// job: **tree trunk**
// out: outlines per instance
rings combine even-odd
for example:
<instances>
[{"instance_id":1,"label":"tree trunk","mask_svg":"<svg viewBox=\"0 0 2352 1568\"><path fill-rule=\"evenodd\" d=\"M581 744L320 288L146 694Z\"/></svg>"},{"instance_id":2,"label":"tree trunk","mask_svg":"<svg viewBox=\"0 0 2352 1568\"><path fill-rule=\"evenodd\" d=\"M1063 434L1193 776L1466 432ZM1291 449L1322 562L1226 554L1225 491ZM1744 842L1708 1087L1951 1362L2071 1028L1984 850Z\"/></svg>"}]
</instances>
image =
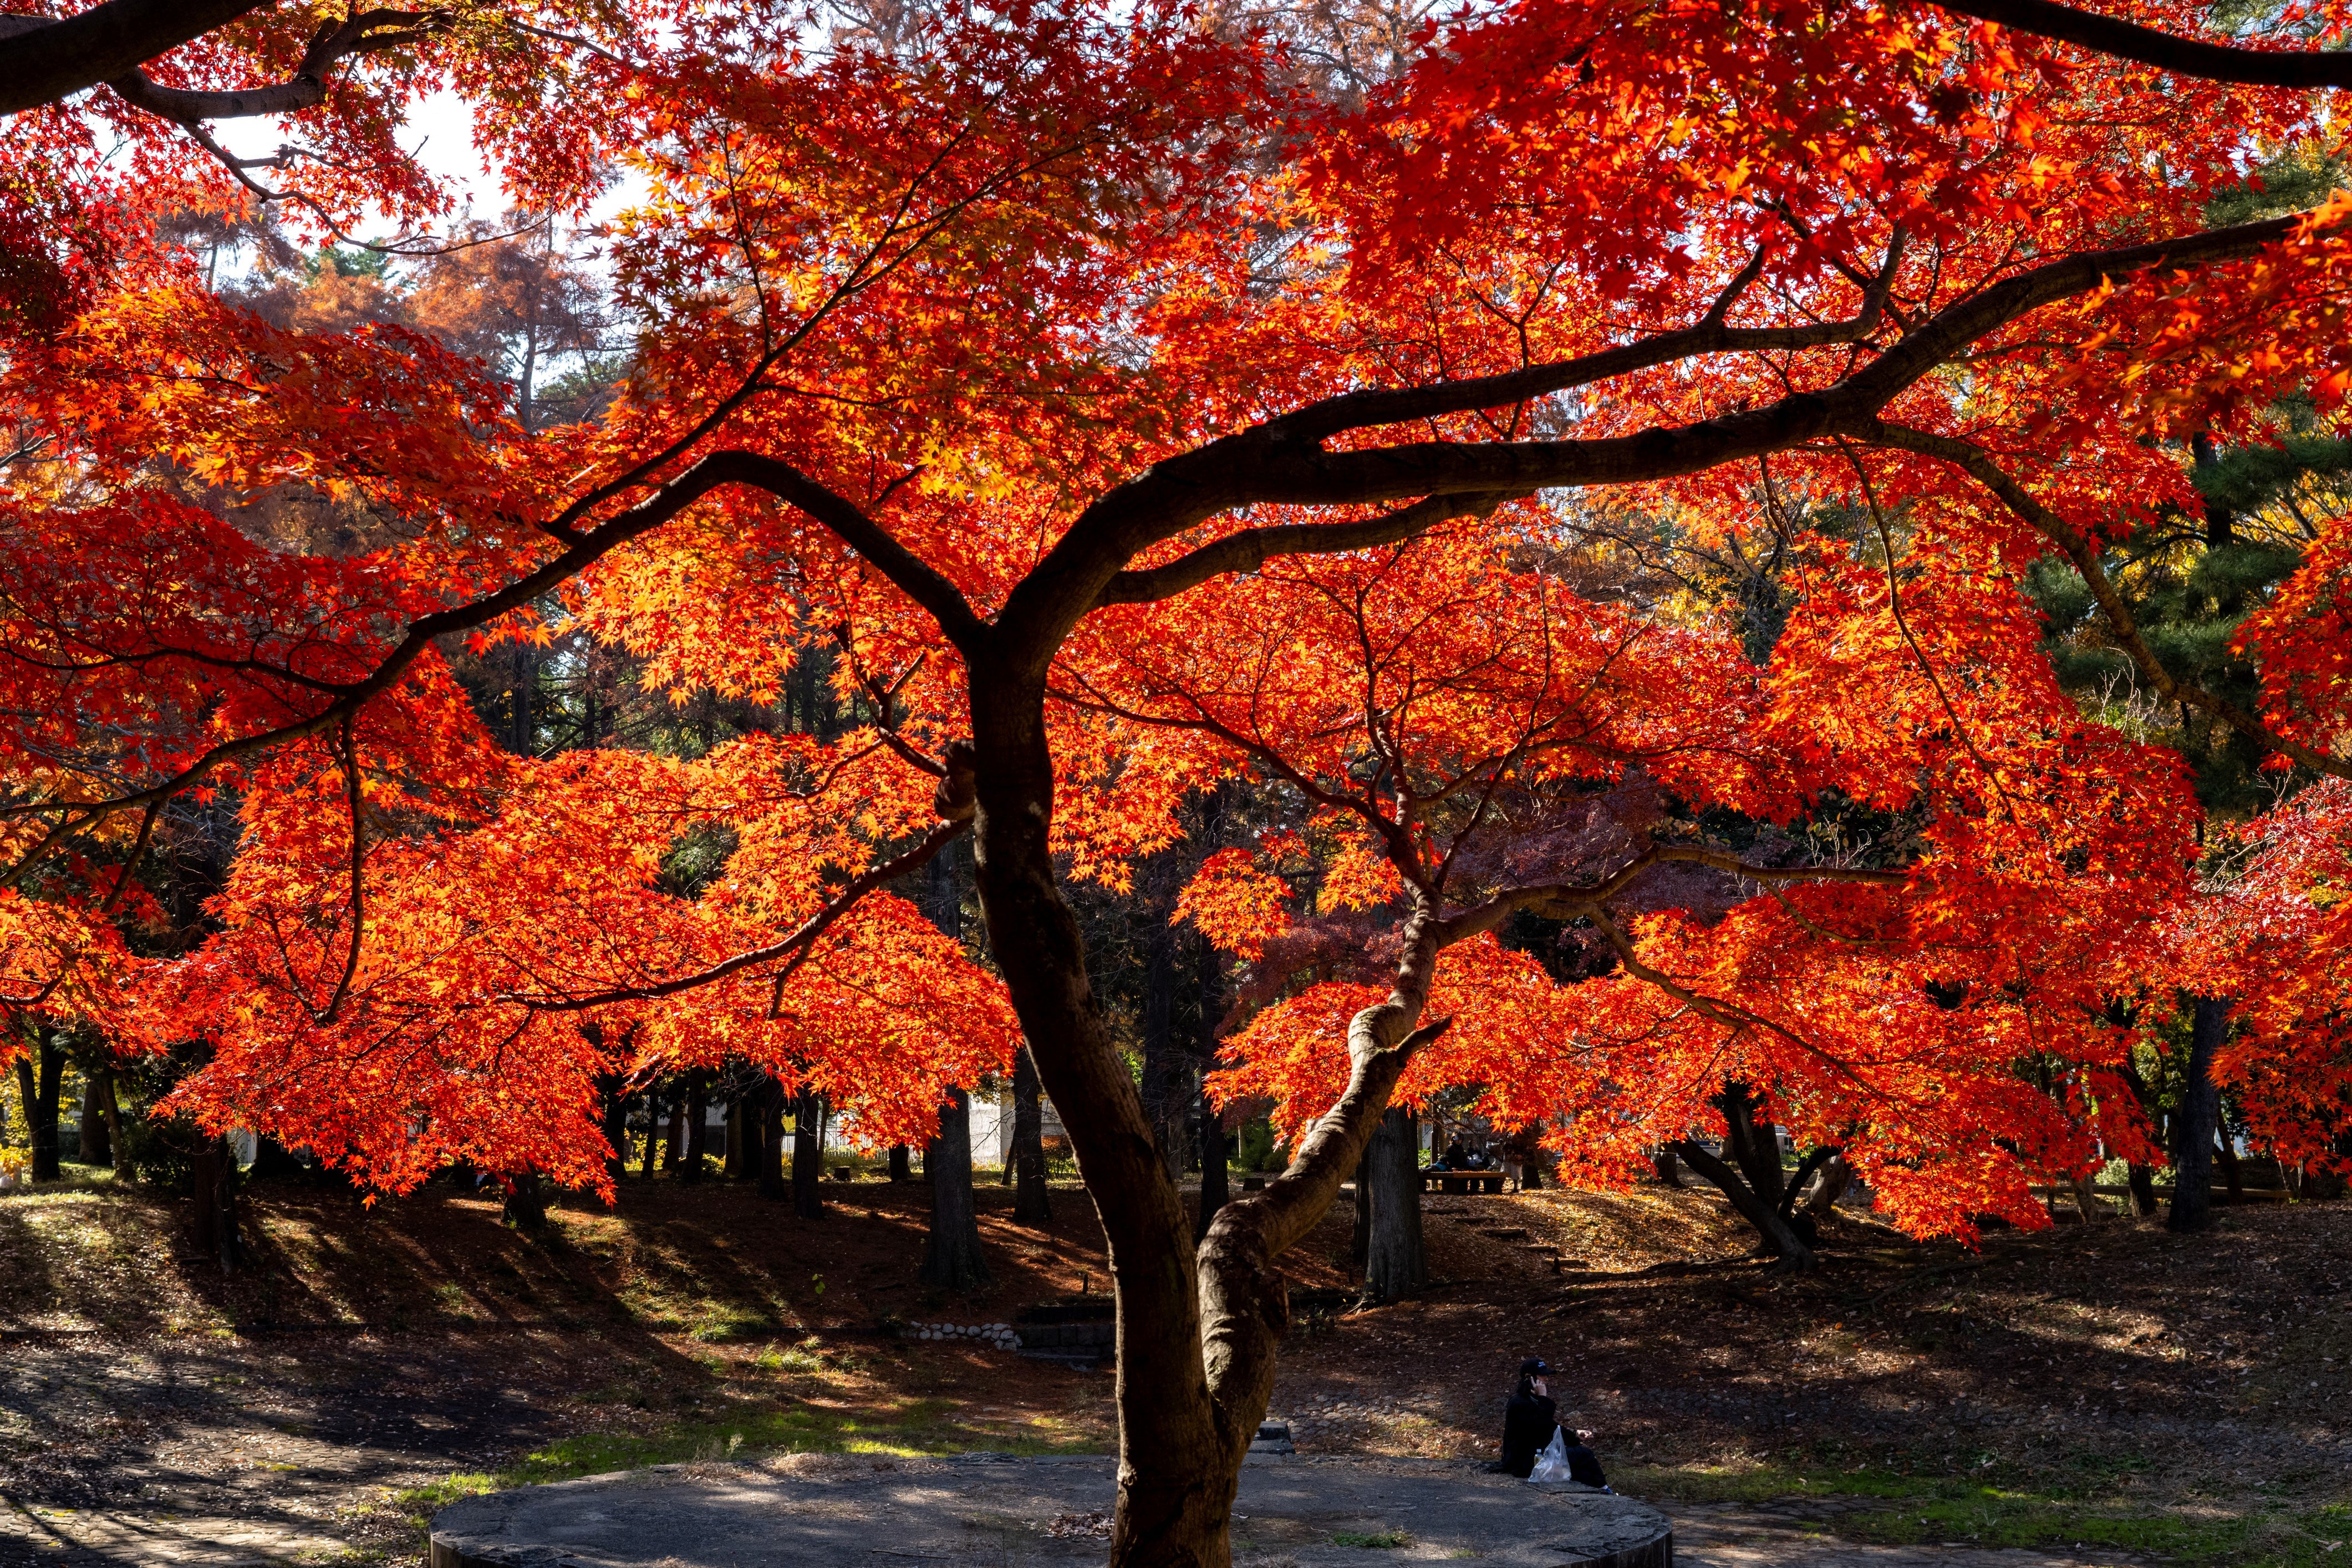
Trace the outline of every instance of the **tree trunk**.
<instances>
[{"instance_id":1,"label":"tree trunk","mask_svg":"<svg viewBox=\"0 0 2352 1568\"><path fill-rule=\"evenodd\" d=\"M1172 1033L1175 934L1160 908L1147 904L1146 975L1141 1029L1142 1039L1141 1095L1161 1157L1171 1179L1181 1179L1184 1149L1177 1131L1181 1121L1181 1083L1183 1077Z\"/></svg>"},{"instance_id":2,"label":"tree trunk","mask_svg":"<svg viewBox=\"0 0 2352 1568\"><path fill-rule=\"evenodd\" d=\"M2158 1202L2155 1188L2154 1172L2148 1165L2135 1163L2127 1164L2127 1180L2136 1214L2141 1217L2153 1217L2158 1211Z\"/></svg>"},{"instance_id":3,"label":"tree trunk","mask_svg":"<svg viewBox=\"0 0 2352 1568\"><path fill-rule=\"evenodd\" d=\"M2223 998L2199 997L2194 1004L2189 1056L2184 1071L2180 1102L2173 1121L2174 1191L2167 1225L2174 1232L2195 1233L2211 1225L2210 1170L2219 1110L2219 1092L2211 1076L2211 1062L2227 1032L2230 1002Z\"/></svg>"},{"instance_id":4,"label":"tree trunk","mask_svg":"<svg viewBox=\"0 0 2352 1568\"><path fill-rule=\"evenodd\" d=\"M890 1145L887 1154L887 1170L889 1181L895 1184L909 1183L914 1179L911 1167L911 1152L908 1146L904 1144ZM1016 1211L1019 1201L1016 1194Z\"/></svg>"},{"instance_id":5,"label":"tree trunk","mask_svg":"<svg viewBox=\"0 0 2352 1568\"><path fill-rule=\"evenodd\" d=\"M1230 1149L1221 1111L1210 1102L1205 1085L1206 1075L1216 1064L1224 1005L1223 962L1214 943L1203 939L1197 942L1196 982L1198 1032L1195 1044L1197 1114L1199 1119L1202 1179L1194 1234L1196 1243L1204 1237L1217 1212L1229 1199ZM1204 825L1204 833L1214 835L1222 805L1213 797Z\"/></svg>"},{"instance_id":6,"label":"tree trunk","mask_svg":"<svg viewBox=\"0 0 2352 1568\"><path fill-rule=\"evenodd\" d=\"M1784 1217L1777 1203L1759 1199L1741 1173L1693 1139L1675 1144L1675 1151L1683 1161L1723 1192L1738 1211L1755 1227L1766 1248L1777 1258L1776 1269L1793 1273L1810 1268L1814 1259L1811 1249L1788 1218Z\"/></svg>"},{"instance_id":7,"label":"tree trunk","mask_svg":"<svg viewBox=\"0 0 2352 1568\"><path fill-rule=\"evenodd\" d=\"M927 1247L919 1275L923 1284L960 1293L985 1288L993 1282L981 1250L972 1182L969 1127L969 1094L958 1086L949 1090L949 1103L940 1110L939 1131L927 1149L926 1168L931 1183L932 1210Z\"/></svg>"},{"instance_id":8,"label":"tree trunk","mask_svg":"<svg viewBox=\"0 0 2352 1568\"><path fill-rule=\"evenodd\" d=\"M1223 1568L1230 1563L1229 1518L1241 1463L1265 1408L1288 1305L1274 1260L1319 1222L1363 1151L1403 1065L1443 1025L1418 1026L1438 950L1435 910L1417 907L1408 925L1391 998L1359 1014L1349 1026L1350 1080L1342 1100L1304 1132L1291 1167L1263 1190L1225 1205L1196 1253L1181 1194L1159 1157L1148 1115L1088 982L1083 935L1056 886L1052 836L1054 777L1044 712L1045 683L1063 611L1025 602L1007 605L994 626L964 636L974 741L950 747L938 802L943 818L974 809L982 911L1045 1090L1060 1110L1107 1239L1118 1311L1120 1462L1108 1556L1115 1568ZM1059 599L1082 606L1115 566L1077 563L1057 579Z\"/></svg>"},{"instance_id":9,"label":"tree trunk","mask_svg":"<svg viewBox=\"0 0 2352 1568\"><path fill-rule=\"evenodd\" d=\"M1230 1153L1222 1114L1209 1100L1204 1091L1201 1096L1198 1113L1200 1119L1202 1177L1195 1226L1195 1241L1204 1238L1217 1213L1230 1199L1229 1168Z\"/></svg>"},{"instance_id":10,"label":"tree trunk","mask_svg":"<svg viewBox=\"0 0 2352 1568\"><path fill-rule=\"evenodd\" d=\"M1350 1243L1350 1269L1360 1282L1364 1279L1368 1264L1371 1229L1372 1197L1371 1154L1370 1148L1359 1161L1352 1183L1352 1215Z\"/></svg>"},{"instance_id":11,"label":"tree trunk","mask_svg":"<svg viewBox=\"0 0 2352 1568\"><path fill-rule=\"evenodd\" d=\"M1042 1137L1042 1108L1039 1079L1034 1061L1025 1045L1016 1054L1013 1080L1013 1124L1009 1163L1015 1175L1014 1218L1020 1224L1041 1226L1051 1224L1052 1207Z\"/></svg>"},{"instance_id":12,"label":"tree trunk","mask_svg":"<svg viewBox=\"0 0 2352 1568\"><path fill-rule=\"evenodd\" d=\"M29 1174L34 1181L55 1181L62 1178L59 1152L59 1100L65 1058L49 1032L37 1028L28 1031L34 1043L30 1056L19 1056L16 1064L23 1111L27 1124L31 1158Z\"/></svg>"},{"instance_id":13,"label":"tree trunk","mask_svg":"<svg viewBox=\"0 0 2352 1568\"><path fill-rule=\"evenodd\" d=\"M758 1111L749 1095L737 1094L729 1097L725 1130L724 1175L732 1180L741 1180L751 1175L753 1166L751 1151Z\"/></svg>"},{"instance_id":14,"label":"tree trunk","mask_svg":"<svg viewBox=\"0 0 2352 1568\"><path fill-rule=\"evenodd\" d=\"M791 1194L791 1185L786 1177L783 1160L783 1115L790 1097L780 1080L771 1079L764 1084L758 1098L760 1141L757 1155L757 1179L759 1194L765 1200L782 1202Z\"/></svg>"},{"instance_id":15,"label":"tree trunk","mask_svg":"<svg viewBox=\"0 0 2352 1568\"><path fill-rule=\"evenodd\" d=\"M607 1174L616 1188L625 1173L628 1142L627 1122L629 1098L625 1091L625 1079L616 1071L598 1075L597 1085L602 1112L602 1130L610 1152L606 1163Z\"/></svg>"},{"instance_id":16,"label":"tree trunk","mask_svg":"<svg viewBox=\"0 0 2352 1568\"><path fill-rule=\"evenodd\" d=\"M237 1197L239 1171L225 1136L202 1135L191 1163L191 1242L198 1252L215 1259L224 1274L236 1273L243 1261Z\"/></svg>"},{"instance_id":17,"label":"tree trunk","mask_svg":"<svg viewBox=\"0 0 2352 1568\"><path fill-rule=\"evenodd\" d=\"M110 1163L117 1173L123 1171L127 1163L127 1149L122 1134L120 1105L114 1073L110 1069L102 1073L100 1079L104 1124L110 1153Z\"/></svg>"},{"instance_id":18,"label":"tree trunk","mask_svg":"<svg viewBox=\"0 0 2352 1568\"><path fill-rule=\"evenodd\" d=\"M1654 1157L1654 1168L1660 1182L1666 1186L1680 1189L1682 1185L1678 1157L1673 1145L1661 1146Z\"/></svg>"},{"instance_id":19,"label":"tree trunk","mask_svg":"<svg viewBox=\"0 0 2352 1568\"><path fill-rule=\"evenodd\" d=\"M1365 1269L1366 1293L1382 1300L1400 1300L1425 1288L1429 1278L1423 1232L1417 1117L1405 1107L1389 1107L1370 1145L1370 1222Z\"/></svg>"},{"instance_id":20,"label":"tree trunk","mask_svg":"<svg viewBox=\"0 0 2352 1568\"><path fill-rule=\"evenodd\" d=\"M534 1234L542 1233L547 1227L548 1186L537 1171L527 1170L509 1177L509 1184L502 1207L502 1220L522 1231Z\"/></svg>"},{"instance_id":21,"label":"tree trunk","mask_svg":"<svg viewBox=\"0 0 2352 1568\"><path fill-rule=\"evenodd\" d=\"M674 1082L669 1095L666 1097L668 1114L661 1157L661 1168L666 1173L677 1171L682 1162L685 1123L685 1094L682 1086Z\"/></svg>"},{"instance_id":22,"label":"tree trunk","mask_svg":"<svg viewBox=\"0 0 2352 1568\"><path fill-rule=\"evenodd\" d=\"M82 1102L79 1112L79 1159L82 1163L110 1165L113 1163L111 1134L106 1113L105 1084L108 1075L102 1068L85 1071Z\"/></svg>"},{"instance_id":23,"label":"tree trunk","mask_svg":"<svg viewBox=\"0 0 2352 1568\"><path fill-rule=\"evenodd\" d=\"M2109 1217L2103 1200L2095 1192L2096 1173L2076 1176L2072 1184L2076 1210L2085 1226L2094 1226Z\"/></svg>"},{"instance_id":24,"label":"tree trunk","mask_svg":"<svg viewBox=\"0 0 2352 1568\"><path fill-rule=\"evenodd\" d=\"M2242 1205L2244 1198L2242 1170L2231 1135L2225 1123L2218 1131L2215 1151L2215 1157L2222 1173L2225 1188L2233 1205Z\"/></svg>"},{"instance_id":25,"label":"tree trunk","mask_svg":"<svg viewBox=\"0 0 2352 1568\"><path fill-rule=\"evenodd\" d=\"M1852 1168L1841 1153L1833 1153L1822 1164L1811 1189L1801 1201L1801 1207L1808 1214L1817 1217L1829 1215L1852 1182Z\"/></svg>"},{"instance_id":26,"label":"tree trunk","mask_svg":"<svg viewBox=\"0 0 2352 1568\"><path fill-rule=\"evenodd\" d=\"M655 1174L658 1150L662 1145L662 1104L660 1095L649 1089L644 1098L646 1120L646 1140L641 1172L643 1178L649 1179Z\"/></svg>"},{"instance_id":27,"label":"tree trunk","mask_svg":"<svg viewBox=\"0 0 2352 1568\"><path fill-rule=\"evenodd\" d=\"M814 1220L823 1216L824 1100L820 1094L803 1089L795 1101L792 1180L795 1213L802 1218Z\"/></svg>"},{"instance_id":28,"label":"tree trunk","mask_svg":"<svg viewBox=\"0 0 2352 1568\"><path fill-rule=\"evenodd\" d=\"M688 1183L698 1183L705 1176L704 1162L707 1145L709 1075L707 1070L698 1069L690 1076L684 1098L686 1121L684 1159L681 1179Z\"/></svg>"}]
</instances>

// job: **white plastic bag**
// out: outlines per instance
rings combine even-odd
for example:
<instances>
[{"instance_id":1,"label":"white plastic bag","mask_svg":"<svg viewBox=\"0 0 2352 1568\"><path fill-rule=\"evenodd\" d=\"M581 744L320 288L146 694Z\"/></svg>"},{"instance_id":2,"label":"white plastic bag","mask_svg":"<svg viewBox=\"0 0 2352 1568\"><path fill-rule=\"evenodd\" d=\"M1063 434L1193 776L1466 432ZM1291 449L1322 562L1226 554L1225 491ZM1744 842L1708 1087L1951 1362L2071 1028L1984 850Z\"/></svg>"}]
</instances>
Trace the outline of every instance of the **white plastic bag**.
<instances>
[{"instance_id":1,"label":"white plastic bag","mask_svg":"<svg viewBox=\"0 0 2352 1568\"><path fill-rule=\"evenodd\" d=\"M1562 1431L1557 1426L1549 1445L1538 1455L1528 1479L1531 1482L1569 1483L1572 1478Z\"/></svg>"}]
</instances>

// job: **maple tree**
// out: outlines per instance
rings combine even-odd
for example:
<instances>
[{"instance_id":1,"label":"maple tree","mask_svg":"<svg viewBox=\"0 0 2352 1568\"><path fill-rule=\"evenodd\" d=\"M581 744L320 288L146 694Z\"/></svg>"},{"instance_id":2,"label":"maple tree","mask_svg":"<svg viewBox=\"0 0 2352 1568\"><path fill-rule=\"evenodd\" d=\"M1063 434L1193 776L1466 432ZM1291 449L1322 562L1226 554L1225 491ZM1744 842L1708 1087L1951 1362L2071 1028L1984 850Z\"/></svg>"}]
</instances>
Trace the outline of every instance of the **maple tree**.
<instances>
[{"instance_id":1,"label":"maple tree","mask_svg":"<svg viewBox=\"0 0 2352 1568\"><path fill-rule=\"evenodd\" d=\"M1118 1562L1221 1563L1235 1473L1269 1391L1285 1302L1276 1260L1328 1208L1400 1083L1446 1051L1507 1096L1479 1023L1584 1044L1564 1062L1524 1050L1528 1119L1587 1095L1563 1140L1600 1169L1696 1121L1727 1080L1869 1164L1906 1222L1948 1230L2015 1205L2024 1168L2078 1164L2109 1106L2114 1043L2090 1018L2132 910L2184 882L2192 805L2179 773L2079 718L2042 664L2016 574L2054 551L2148 683L2313 774L2345 776L2341 518L2245 626L2261 686L2256 708L2165 668L2100 558L2107 533L2191 496L2180 438L2252 434L2259 410L2292 393L2334 421L2347 382L2342 193L2303 211L2208 228L2203 210L2261 145L2334 134L2314 99L2231 82L2322 56L2207 41L2189 6L2146 5L2119 41L2060 6L2010 14L2030 37L1944 11L1523 2L1456 16L1346 92L1323 92L1267 33L1154 7L952 15L819 48L803 15L616 8L559 27L438 26L294 111L332 157L284 159L290 221L340 228L368 202L422 220L440 201L390 139L407 93L456 81L526 205L574 205L617 158L646 190L606 241L616 303L638 326L628 377L599 419L536 429L482 364L395 322L308 332L236 307L162 237L159 217L243 189L200 137L131 107L44 108L13 121L5 406L20 436L0 535L10 889L0 909L7 1001L153 1045L200 1034L212 1054L174 1099L213 1125L256 1125L398 1188L454 1156L597 1185L609 1151L591 1112L600 1074L740 1055L836 1098L888 1142L921 1137L950 1087L1007 1065L1016 1029L1063 1116L1111 1245L1121 1321ZM1457 1002L1437 960L1448 895L1422 888L1386 981L1266 1009L1296 1060L1290 1167L1220 1213L1199 1247L1135 1082L1103 1023L1065 884L1117 888L1181 832L1181 802L1247 760L1342 793L1360 704L1330 708L1338 633L1268 637L1306 584L1413 568L1444 552L1493 591L1477 605L1427 578L1387 609L1395 647L1450 673L1417 767L1477 778L1508 710L1468 677L1500 643L1496 679L1525 680L1530 598L1613 710L1521 692L1698 800L1787 821L1826 788L1917 825L1903 865L1731 864L1775 890L1697 919L1665 902L1610 935L1622 972L1567 989L1470 932ZM1631 488L1645 507L1734 531L1767 479L1869 524L1790 542L1804 584L1761 676L1699 615L1650 629L1542 588L1493 552L1575 489ZM858 722L835 737L752 736L692 760L601 751L526 759L492 743L441 651L551 637L557 624L636 658L653 689L772 700L817 645ZM201 947L161 962L135 952L146 850L180 800L234 801L241 840ZM887 889L969 832L992 973ZM240 500L287 485L334 498L376 525L349 552L268 548L237 526ZM294 19L215 36L148 76L192 90L296 49ZM1370 800L1347 808L1405 887L1436 845ZM689 898L662 885L661 855L688 831L727 836L726 869ZM1544 752L1534 795L1624 778L1598 743ZM1218 746L1144 705L1179 696L1223 717ZM1366 897L1391 888L1362 845L1348 870ZM1254 667L1280 704L1234 721ZM1493 869L1471 891L1559 898ZM1657 738L1724 736L1717 763ZM1962 1111L2017 1142L2003 1164ZM101 160L100 121L141 150Z\"/></svg>"}]
</instances>

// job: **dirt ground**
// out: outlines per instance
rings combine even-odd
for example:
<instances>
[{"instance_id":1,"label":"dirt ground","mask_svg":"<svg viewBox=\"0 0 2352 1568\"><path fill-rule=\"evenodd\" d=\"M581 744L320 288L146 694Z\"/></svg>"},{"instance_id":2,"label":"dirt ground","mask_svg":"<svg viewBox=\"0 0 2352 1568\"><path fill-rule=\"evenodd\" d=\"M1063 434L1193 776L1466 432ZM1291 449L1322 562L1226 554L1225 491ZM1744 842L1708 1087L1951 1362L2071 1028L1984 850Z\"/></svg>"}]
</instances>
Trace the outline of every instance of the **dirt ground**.
<instances>
[{"instance_id":1,"label":"dirt ground","mask_svg":"<svg viewBox=\"0 0 2352 1568\"><path fill-rule=\"evenodd\" d=\"M1100 1233L1082 1191L1060 1187L1050 1230L1014 1226L1003 1188L979 1192L994 1289L971 1300L940 1299L914 1283L927 1204L921 1186L835 1184L826 1216L809 1223L732 1184L625 1183L616 1211L565 1204L544 1240L501 1226L495 1205L444 1186L368 1209L340 1187L267 1183L250 1188L255 1258L234 1279L178 1249L175 1205L95 1179L0 1201L0 1563L415 1560L430 1510L467 1492L649 1462L775 1454L1099 1451L1112 1441L1109 1374L890 1333L900 1321L1003 1321L1023 1306L1103 1289ZM2140 1221L1992 1236L1980 1252L1914 1245L1864 1217L1836 1216L1822 1269L1787 1280L1759 1273L1727 1208L1712 1193L1645 1187L1617 1196L1553 1192L1428 1200L1433 1288L1400 1306L1301 1314L1274 1400L1304 1453L1453 1458L1491 1450L1504 1387L1522 1354L1550 1358L1565 1417L1589 1427L1619 1489L1675 1510L1686 1560L1716 1564L2160 1560L2337 1568L2352 1527L2352 1204L2226 1211L2217 1233L2184 1240ZM1346 1213L1339 1209L1289 1261L1302 1285L1346 1285Z\"/></svg>"}]
</instances>

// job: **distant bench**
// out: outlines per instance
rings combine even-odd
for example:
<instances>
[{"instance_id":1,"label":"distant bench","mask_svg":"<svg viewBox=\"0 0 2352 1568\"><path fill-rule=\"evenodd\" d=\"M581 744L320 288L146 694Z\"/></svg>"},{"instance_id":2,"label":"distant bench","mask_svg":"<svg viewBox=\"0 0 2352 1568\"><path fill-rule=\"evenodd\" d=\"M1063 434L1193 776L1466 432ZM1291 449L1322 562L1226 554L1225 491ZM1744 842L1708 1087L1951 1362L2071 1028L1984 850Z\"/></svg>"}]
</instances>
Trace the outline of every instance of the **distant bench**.
<instances>
[{"instance_id":1,"label":"distant bench","mask_svg":"<svg viewBox=\"0 0 2352 1568\"><path fill-rule=\"evenodd\" d=\"M1507 1173L1502 1171L1453 1171L1423 1170L1418 1173L1423 1192L1435 1191L1450 1194L1500 1194L1504 1189Z\"/></svg>"}]
</instances>

